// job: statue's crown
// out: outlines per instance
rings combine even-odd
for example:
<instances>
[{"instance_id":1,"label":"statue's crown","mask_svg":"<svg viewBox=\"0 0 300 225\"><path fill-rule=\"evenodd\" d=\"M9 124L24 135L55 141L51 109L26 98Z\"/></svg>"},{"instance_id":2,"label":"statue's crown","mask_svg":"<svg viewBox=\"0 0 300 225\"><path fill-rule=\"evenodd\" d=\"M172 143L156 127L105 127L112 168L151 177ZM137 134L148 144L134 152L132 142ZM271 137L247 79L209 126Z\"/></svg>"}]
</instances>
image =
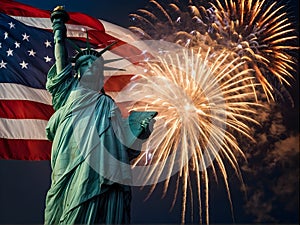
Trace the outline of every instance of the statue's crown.
<instances>
[{"instance_id":1,"label":"statue's crown","mask_svg":"<svg viewBox=\"0 0 300 225\"><path fill-rule=\"evenodd\" d=\"M83 50L82 50L73 58L73 62L75 62L75 70L77 70L80 66L83 61L90 60L94 60L94 61L102 55L101 53L95 50L91 49L85 49Z\"/></svg>"},{"instance_id":2,"label":"statue's crown","mask_svg":"<svg viewBox=\"0 0 300 225\"><path fill-rule=\"evenodd\" d=\"M74 58L75 63L80 57L88 55L97 57L97 58L101 56L102 54L99 52L95 50L91 49L86 49L82 50L76 54L76 56Z\"/></svg>"},{"instance_id":3,"label":"statue's crown","mask_svg":"<svg viewBox=\"0 0 300 225\"><path fill-rule=\"evenodd\" d=\"M79 49L78 52L72 60L75 64L75 69L77 70L82 62L86 60L93 60L95 61L96 59L101 57L103 53L104 53L108 50L114 45L117 43L116 41L111 44L107 46L99 52L93 49L91 49L88 45L88 48L83 50Z\"/></svg>"}]
</instances>

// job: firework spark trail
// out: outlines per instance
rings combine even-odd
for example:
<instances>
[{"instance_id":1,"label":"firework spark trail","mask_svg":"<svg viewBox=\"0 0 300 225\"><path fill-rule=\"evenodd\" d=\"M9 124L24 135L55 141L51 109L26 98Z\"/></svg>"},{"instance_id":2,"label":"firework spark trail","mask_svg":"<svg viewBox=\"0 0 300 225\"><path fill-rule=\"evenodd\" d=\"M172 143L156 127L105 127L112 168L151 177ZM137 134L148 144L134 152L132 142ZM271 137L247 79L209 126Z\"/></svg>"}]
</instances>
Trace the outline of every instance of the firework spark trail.
<instances>
[{"instance_id":1,"label":"firework spark trail","mask_svg":"<svg viewBox=\"0 0 300 225\"><path fill-rule=\"evenodd\" d=\"M167 191L171 176L178 172L178 180L174 200L177 196L179 185L179 179L182 183L182 224L185 220L188 189L192 187L190 178L192 173L196 173L197 195L199 207L199 214L201 218L204 209L205 222L209 223L208 201L209 179L207 168L210 167L214 173L215 179L217 179L216 170L220 170L225 184L230 202L230 193L224 161L228 161L232 167L241 179L238 163L236 158L237 154L243 155L231 131L236 131L249 137L247 122L256 122L249 116L244 116L243 113L254 113L251 108L252 103L243 99L255 96L250 90L248 85L239 77L243 76L247 80L255 78L243 75L249 71L244 71L239 74L231 73L244 63L236 63L235 60L228 62L229 54L221 53L212 66L208 61L210 54L208 50L206 57L202 58L201 53L195 54L185 48L172 54L166 53L153 60L146 62L147 71L138 75L138 79L132 81L128 87L124 89L116 100L120 102L129 100L137 103L130 109L140 111L150 110L158 112L157 119L153 132L144 146L142 153L135 162L134 166L144 165L145 158L151 151L152 158L144 173L140 174L140 179L144 180L144 185L151 183L152 187L149 194L155 189L157 183L164 180L164 195ZM202 208L201 199L202 192L204 196L204 204ZM204 184L204 193L200 190Z\"/></svg>"},{"instance_id":2,"label":"firework spark trail","mask_svg":"<svg viewBox=\"0 0 300 225\"><path fill-rule=\"evenodd\" d=\"M163 2L153 1L149 1L148 9L140 9L135 13L130 15L133 26L129 27L132 31L136 33L144 39L150 39L157 40L162 39L170 42L177 43L189 47L196 44L197 39L201 40L203 41L206 37L210 42L209 37L203 36L208 29L208 19L209 15L203 6L197 7L191 4L190 0L189 2L182 1L168 4L168 5Z\"/></svg>"},{"instance_id":3,"label":"firework spark trail","mask_svg":"<svg viewBox=\"0 0 300 225\"><path fill-rule=\"evenodd\" d=\"M216 4L213 4L214 10L218 23L213 23L215 30L220 36L220 40L217 40L220 44L233 52L247 62L247 65L255 70L255 74L268 98L273 98L273 86L268 76L272 75L282 84L284 83L289 85L288 79L292 77L291 73L295 64L295 59L290 55L290 51L298 48L292 45L290 41L298 38L294 35L295 31L284 10L284 6L280 5L276 2L269 4L264 0L249 1L243 0L230 1L225 4L218 0L216 0Z\"/></svg>"},{"instance_id":4,"label":"firework spark trail","mask_svg":"<svg viewBox=\"0 0 300 225\"><path fill-rule=\"evenodd\" d=\"M253 69L256 77L265 93L268 99L273 99L276 92L274 83L278 82L282 85L284 84L288 85L294 71L297 60L293 55L293 51L298 50L296 42L297 37L293 25L290 20L284 6L275 1L271 3L264 0L213 0L210 7L203 1L189 1L185 5L175 1L165 4L161 1L156 1L152 0L147 9L139 11L135 14L130 15L133 26L128 27L133 31L139 34L144 38L149 39L161 39L181 44L186 47L190 47L206 49L210 46L214 49L215 54L219 54L224 49L229 50L234 58L238 57L241 61L245 61L245 67Z\"/></svg>"}]
</instances>

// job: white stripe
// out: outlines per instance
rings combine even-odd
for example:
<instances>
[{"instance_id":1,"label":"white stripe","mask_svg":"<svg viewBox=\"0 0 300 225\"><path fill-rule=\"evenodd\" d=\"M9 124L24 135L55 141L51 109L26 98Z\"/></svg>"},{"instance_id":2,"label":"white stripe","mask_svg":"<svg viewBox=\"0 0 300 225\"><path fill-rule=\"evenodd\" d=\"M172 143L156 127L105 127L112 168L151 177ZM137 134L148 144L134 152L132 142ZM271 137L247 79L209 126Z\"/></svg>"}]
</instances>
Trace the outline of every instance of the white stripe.
<instances>
[{"instance_id":1,"label":"white stripe","mask_svg":"<svg viewBox=\"0 0 300 225\"><path fill-rule=\"evenodd\" d=\"M52 105L52 100L51 96L49 92L45 90L28 87L20 84L8 83L0 83L0 99L9 100L28 100L43 103L48 105Z\"/></svg>"},{"instance_id":2,"label":"white stripe","mask_svg":"<svg viewBox=\"0 0 300 225\"><path fill-rule=\"evenodd\" d=\"M128 29L122 27L108 22L103 20L100 20L99 18L99 20L103 25L105 29L105 33L106 33L116 38L125 42L126 43L131 45L135 47L141 51L143 51L147 50L148 51L152 49L147 45L147 41L143 41L139 38L133 33Z\"/></svg>"},{"instance_id":3,"label":"white stripe","mask_svg":"<svg viewBox=\"0 0 300 225\"><path fill-rule=\"evenodd\" d=\"M17 20L25 24L25 25L32 26L37 28L46 29L51 29L52 31L52 23L50 19L50 18L29 17L16 16L10 16ZM85 29L86 30L95 30L95 29L88 26L82 25L66 24L67 30L67 36L70 37L86 37Z\"/></svg>"},{"instance_id":4,"label":"white stripe","mask_svg":"<svg viewBox=\"0 0 300 225\"><path fill-rule=\"evenodd\" d=\"M25 24L26 25L35 27L43 29L52 29L52 23L50 19L51 18L41 18L31 17L15 16L9 15L13 18Z\"/></svg>"},{"instance_id":5,"label":"white stripe","mask_svg":"<svg viewBox=\"0 0 300 225\"><path fill-rule=\"evenodd\" d=\"M43 140L47 140L46 135L45 128L47 124L47 121L43 120L31 119L8 119L0 118L0 138L9 139L24 139Z\"/></svg>"},{"instance_id":6,"label":"white stripe","mask_svg":"<svg viewBox=\"0 0 300 225\"><path fill-rule=\"evenodd\" d=\"M100 19L99 20L103 25L105 29L105 32L110 35L114 37L127 43L131 43L136 41L140 39L135 35L128 29L122 27L108 22Z\"/></svg>"}]
</instances>

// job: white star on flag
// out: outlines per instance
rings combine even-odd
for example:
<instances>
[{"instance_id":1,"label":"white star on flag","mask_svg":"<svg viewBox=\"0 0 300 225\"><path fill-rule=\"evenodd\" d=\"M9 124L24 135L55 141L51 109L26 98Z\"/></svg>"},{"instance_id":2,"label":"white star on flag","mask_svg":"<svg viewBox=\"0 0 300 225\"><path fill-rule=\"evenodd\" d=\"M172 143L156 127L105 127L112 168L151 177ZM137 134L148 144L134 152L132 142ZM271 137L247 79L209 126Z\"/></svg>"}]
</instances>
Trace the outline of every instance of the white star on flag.
<instances>
[{"instance_id":1,"label":"white star on flag","mask_svg":"<svg viewBox=\"0 0 300 225\"><path fill-rule=\"evenodd\" d=\"M51 42L47 40L43 43L47 46L45 47L52 47Z\"/></svg>"},{"instance_id":2,"label":"white star on flag","mask_svg":"<svg viewBox=\"0 0 300 225\"><path fill-rule=\"evenodd\" d=\"M11 22L7 24L11 25L10 26L10 29L15 28L15 24Z\"/></svg>"},{"instance_id":3,"label":"white star on flag","mask_svg":"<svg viewBox=\"0 0 300 225\"><path fill-rule=\"evenodd\" d=\"M20 43L16 41L14 44L15 44L15 48L20 48Z\"/></svg>"},{"instance_id":4,"label":"white star on flag","mask_svg":"<svg viewBox=\"0 0 300 225\"><path fill-rule=\"evenodd\" d=\"M13 56L13 50L11 50L10 48L5 52L7 52L7 56Z\"/></svg>"},{"instance_id":5,"label":"white star on flag","mask_svg":"<svg viewBox=\"0 0 300 225\"><path fill-rule=\"evenodd\" d=\"M8 63L6 63L2 60L0 63L0 70L2 68L6 68L6 64Z\"/></svg>"},{"instance_id":6,"label":"white star on flag","mask_svg":"<svg viewBox=\"0 0 300 225\"><path fill-rule=\"evenodd\" d=\"M22 69L26 68L27 70L28 66L27 68L28 63L26 63L23 59L22 63L18 63L21 65Z\"/></svg>"},{"instance_id":7,"label":"white star on flag","mask_svg":"<svg viewBox=\"0 0 300 225\"><path fill-rule=\"evenodd\" d=\"M31 56L35 57L36 51L35 53L33 49L30 50L26 52L30 53L29 54L29 56Z\"/></svg>"},{"instance_id":8,"label":"white star on flag","mask_svg":"<svg viewBox=\"0 0 300 225\"><path fill-rule=\"evenodd\" d=\"M47 56L45 57L44 58L46 62L49 62L53 59L48 56Z\"/></svg>"},{"instance_id":9,"label":"white star on flag","mask_svg":"<svg viewBox=\"0 0 300 225\"><path fill-rule=\"evenodd\" d=\"M24 40L29 41L29 37L31 37L25 33L23 35L22 33L23 39Z\"/></svg>"}]
</instances>

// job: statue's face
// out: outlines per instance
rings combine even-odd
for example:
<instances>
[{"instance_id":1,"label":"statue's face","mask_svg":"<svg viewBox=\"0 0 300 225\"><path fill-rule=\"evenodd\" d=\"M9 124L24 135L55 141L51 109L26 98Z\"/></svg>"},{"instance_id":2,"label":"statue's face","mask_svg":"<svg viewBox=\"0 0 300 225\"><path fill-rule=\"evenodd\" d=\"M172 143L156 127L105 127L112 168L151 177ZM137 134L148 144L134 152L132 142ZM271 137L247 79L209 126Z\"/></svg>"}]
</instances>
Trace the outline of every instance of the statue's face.
<instances>
[{"instance_id":1,"label":"statue's face","mask_svg":"<svg viewBox=\"0 0 300 225\"><path fill-rule=\"evenodd\" d=\"M92 69L92 65L95 61L92 59L88 59L90 60L87 60L81 63L79 68L78 70L81 78L82 77L85 75L90 76L91 76L93 72Z\"/></svg>"},{"instance_id":2,"label":"statue's face","mask_svg":"<svg viewBox=\"0 0 300 225\"><path fill-rule=\"evenodd\" d=\"M80 84L87 88L97 91L101 90L103 87L103 82L104 78L103 71L103 58L99 57L101 58L96 58L96 60L93 58L89 58L81 63L78 69L78 71L80 78Z\"/></svg>"}]
</instances>

